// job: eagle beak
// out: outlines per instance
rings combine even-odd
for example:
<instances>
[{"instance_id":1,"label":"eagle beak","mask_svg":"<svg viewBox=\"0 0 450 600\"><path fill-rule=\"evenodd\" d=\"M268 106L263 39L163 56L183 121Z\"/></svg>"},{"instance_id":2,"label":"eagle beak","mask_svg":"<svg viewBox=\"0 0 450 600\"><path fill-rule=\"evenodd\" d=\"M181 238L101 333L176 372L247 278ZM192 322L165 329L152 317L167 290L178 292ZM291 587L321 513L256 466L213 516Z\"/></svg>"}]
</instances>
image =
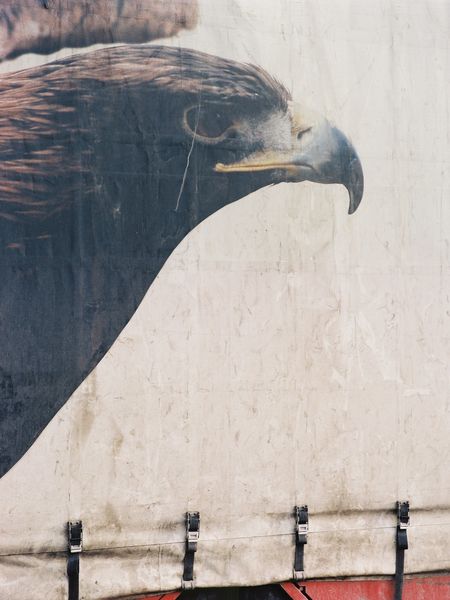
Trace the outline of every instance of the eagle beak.
<instances>
[{"instance_id":1,"label":"eagle beak","mask_svg":"<svg viewBox=\"0 0 450 600\"><path fill-rule=\"evenodd\" d=\"M229 173L266 171L271 170L276 172L275 180L281 181L299 182L304 180L327 184L339 183L345 186L349 194L349 214L353 214L357 209L363 196L364 180L361 163L353 146L343 133L324 118L320 118L292 103L290 107L290 130L289 135L276 136L276 132L272 130L268 139L280 139L279 148L269 147L273 144L265 144L265 150L250 155L240 162L229 164L218 163L215 167L216 172Z\"/></svg>"}]
</instances>

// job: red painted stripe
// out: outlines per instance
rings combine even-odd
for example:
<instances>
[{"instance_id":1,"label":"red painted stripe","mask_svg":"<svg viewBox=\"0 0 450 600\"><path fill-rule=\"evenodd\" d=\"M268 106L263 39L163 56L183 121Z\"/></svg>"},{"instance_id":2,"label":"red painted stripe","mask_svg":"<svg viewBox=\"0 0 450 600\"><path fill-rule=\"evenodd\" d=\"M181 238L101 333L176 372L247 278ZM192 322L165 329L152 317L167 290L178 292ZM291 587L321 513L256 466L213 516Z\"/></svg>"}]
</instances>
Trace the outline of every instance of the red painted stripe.
<instances>
[{"instance_id":1,"label":"red painted stripe","mask_svg":"<svg viewBox=\"0 0 450 600\"><path fill-rule=\"evenodd\" d=\"M163 594L154 594L143 597L138 600L177 600L177 598L181 595L182 591L180 590L181 591L176 591Z\"/></svg>"},{"instance_id":2,"label":"red painted stripe","mask_svg":"<svg viewBox=\"0 0 450 600\"><path fill-rule=\"evenodd\" d=\"M302 582L301 586L305 588L306 593L314 600L392 600L394 593L394 585L392 580L367 580L365 581L310 581ZM403 600L450 600L450 575L438 575L425 577L409 577L404 579ZM292 600L305 600L304 596L295 584L287 582L281 584Z\"/></svg>"},{"instance_id":3,"label":"red painted stripe","mask_svg":"<svg viewBox=\"0 0 450 600\"><path fill-rule=\"evenodd\" d=\"M392 600L394 593L394 587L393 580L367 580L363 581L304 581L300 585L312 600ZM450 600L450 575L435 575L433 576L418 576L404 578L403 600ZM281 586L292 600L306 600L298 585L291 582L283 582ZM163 594L154 594L139 598L141 600L176 600L182 594L182 590Z\"/></svg>"},{"instance_id":4,"label":"red painted stripe","mask_svg":"<svg viewBox=\"0 0 450 600\"><path fill-rule=\"evenodd\" d=\"M292 600L305 600L306 596L302 593L299 586L298 585L291 582L285 582L280 584L280 585Z\"/></svg>"}]
</instances>

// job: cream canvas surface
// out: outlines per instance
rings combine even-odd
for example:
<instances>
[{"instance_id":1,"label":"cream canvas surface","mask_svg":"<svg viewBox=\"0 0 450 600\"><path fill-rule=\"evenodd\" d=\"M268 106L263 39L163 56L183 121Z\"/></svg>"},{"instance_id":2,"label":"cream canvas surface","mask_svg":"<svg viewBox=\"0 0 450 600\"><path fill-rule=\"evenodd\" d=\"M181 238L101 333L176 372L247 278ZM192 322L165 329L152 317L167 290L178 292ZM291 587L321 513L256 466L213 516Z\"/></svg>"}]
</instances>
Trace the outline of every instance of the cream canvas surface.
<instances>
[{"instance_id":1,"label":"cream canvas surface","mask_svg":"<svg viewBox=\"0 0 450 600\"><path fill-rule=\"evenodd\" d=\"M392 575L395 568L395 501L409 499L411 506L410 548L406 554L406 573L450 569L449 393L450 323L450 104L449 73L450 4L439 0L364 1L338 0L202 0L197 27L159 43L191 48L264 67L290 90L294 99L326 116L347 134L359 152L365 175L365 195L357 214L347 216L347 192L339 185L281 184L260 190L214 214L189 234L173 253L112 348L53 419L27 453L0 481L0 597L21 600L25 590L33 590L33 600L61 600L66 594L66 521L83 519L85 548L81 558L81 598L90 600L179 588L182 574L185 511L200 510L201 528L195 571L197 586L257 585L291 578L294 547L293 505L309 504L311 531L305 553L306 577ZM2 73L39 64L55 58L29 54L0 65Z\"/></svg>"}]
</instances>

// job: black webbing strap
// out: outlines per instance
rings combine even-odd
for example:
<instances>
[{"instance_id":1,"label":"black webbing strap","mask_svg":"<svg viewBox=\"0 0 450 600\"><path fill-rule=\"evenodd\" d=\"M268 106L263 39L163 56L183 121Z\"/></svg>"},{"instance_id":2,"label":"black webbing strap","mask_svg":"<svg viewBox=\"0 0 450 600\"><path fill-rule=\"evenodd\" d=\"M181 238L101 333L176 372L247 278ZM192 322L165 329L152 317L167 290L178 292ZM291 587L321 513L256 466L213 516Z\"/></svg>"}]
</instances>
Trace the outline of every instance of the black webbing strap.
<instances>
[{"instance_id":1,"label":"black webbing strap","mask_svg":"<svg viewBox=\"0 0 450 600\"><path fill-rule=\"evenodd\" d=\"M295 557L294 561L293 578L295 580L299 580L304 579L304 547L307 543L307 536L309 529L309 524L308 505L300 506L295 506L296 530Z\"/></svg>"},{"instance_id":2,"label":"black webbing strap","mask_svg":"<svg viewBox=\"0 0 450 600\"><path fill-rule=\"evenodd\" d=\"M402 600L404 569L404 553L408 548L407 528L408 528L410 522L409 513L409 501L397 502L397 521L396 544L396 563L394 600Z\"/></svg>"},{"instance_id":3,"label":"black webbing strap","mask_svg":"<svg viewBox=\"0 0 450 600\"><path fill-rule=\"evenodd\" d=\"M182 589L190 589L194 588L194 560L199 538L200 524L200 512L186 512L186 548L184 562L184 568L182 582Z\"/></svg>"},{"instance_id":4,"label":"black webbing strap","mask_svg":"<svg viewBox=\"0 0 450 600\"><path fill-rule=\"evenodd\" d=\"M79 562L80 554L82 551L82 521L68 522L68 546L69 554L67 566L68 584L68 600L79 600Z\"/></svg>"}]
</instances>

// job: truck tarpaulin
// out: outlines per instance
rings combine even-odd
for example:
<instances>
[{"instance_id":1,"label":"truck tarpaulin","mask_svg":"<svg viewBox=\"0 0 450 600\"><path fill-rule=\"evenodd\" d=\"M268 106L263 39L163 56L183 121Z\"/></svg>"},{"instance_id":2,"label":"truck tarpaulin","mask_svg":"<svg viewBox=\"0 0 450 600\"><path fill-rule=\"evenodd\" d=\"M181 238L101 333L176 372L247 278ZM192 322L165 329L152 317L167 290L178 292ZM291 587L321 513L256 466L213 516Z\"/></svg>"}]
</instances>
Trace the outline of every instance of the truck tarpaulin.
<instances>
[{"instance_id":1,"label":"truck tarpaulin","mask_svg":"<svg viewBox=\"0 0 450 600\"><path fill-rule=\"evenodd\" d=\"M348 593L360 598L379 580L379 598L386 600L401 552L405 576L445 577L450 569L450 120L450 3L442 0L100 0L0 0L0 341L0 598L6 600L66 600L72 573L71 599L102 600L181 589L262 585L295 580L359 578ZM334 598L332 580L327 591L316 582L309 593ZM397 502L409 502L409 515L397 515Z\"/></svg>"}]
</instances>

